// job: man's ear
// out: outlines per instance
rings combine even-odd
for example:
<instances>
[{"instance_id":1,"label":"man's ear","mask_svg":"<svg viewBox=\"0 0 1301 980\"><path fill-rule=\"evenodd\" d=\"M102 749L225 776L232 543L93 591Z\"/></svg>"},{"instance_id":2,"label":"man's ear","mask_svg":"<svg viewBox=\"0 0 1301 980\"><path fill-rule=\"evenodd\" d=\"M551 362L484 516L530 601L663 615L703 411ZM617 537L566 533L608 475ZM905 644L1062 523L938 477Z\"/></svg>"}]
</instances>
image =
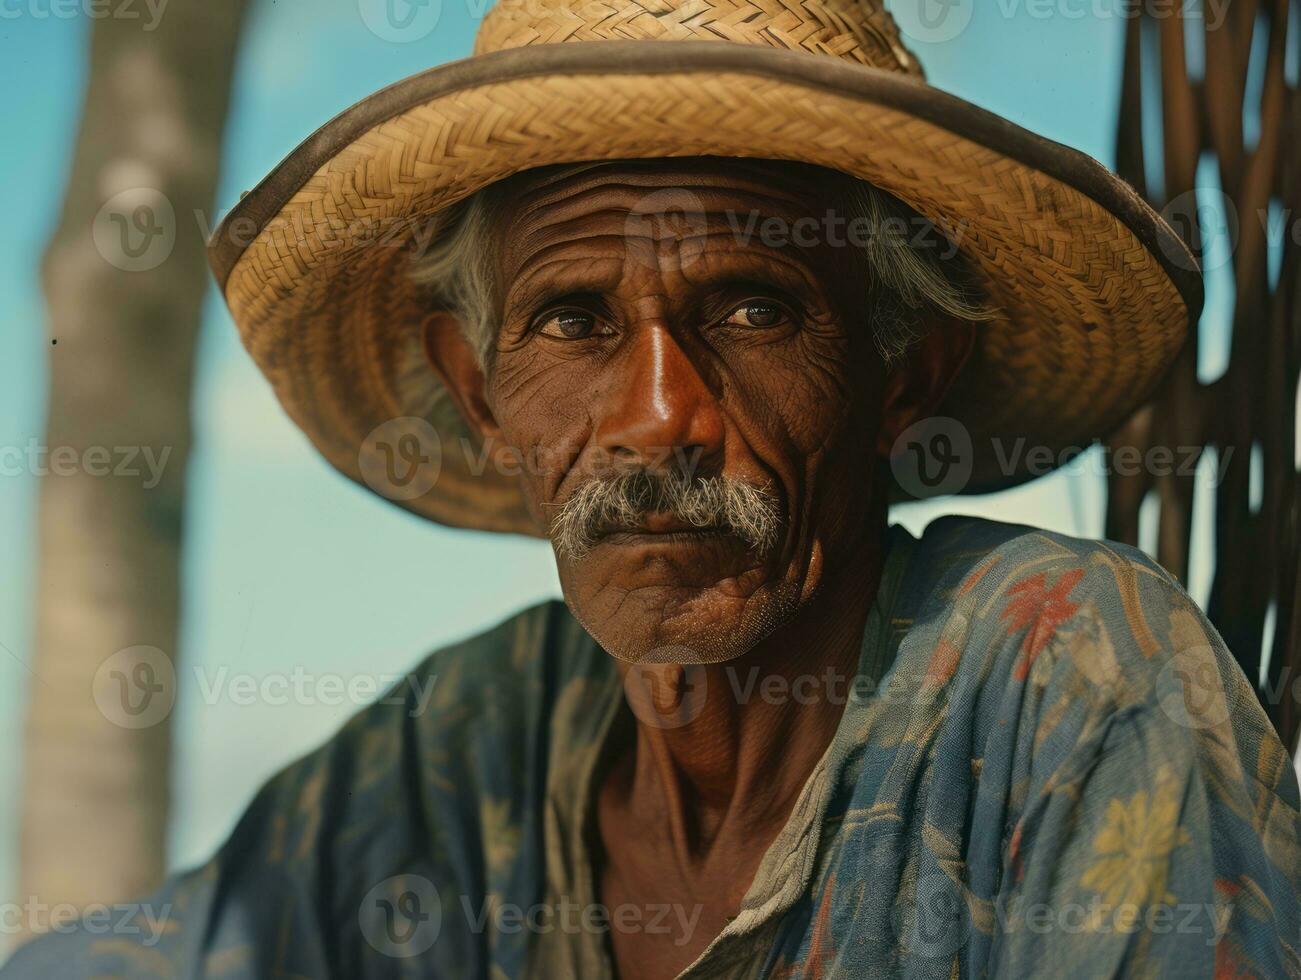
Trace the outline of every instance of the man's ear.
<instances>
[{"instance_id":1,"label":"man's ear","mask_svg":"<svg viewBox=\"0 0 1301 980\"><path fill-rule=\"evenodd\" d=\"M441 311L430 314L422 324L422 341L427 360L446 387L456 406L472 432L482 441L494 440L499 434L499 428L486 398L486 381L476 355L463 333L459 319L453 314Z\"/></svg>"},{"instance_id":2,"label":"man's ear","mask_svg":"<svg viewBox=\"0 0 1301 980\"><path fill-rule=\"evenodd\" d=\"M881 425L878 433L877 452L880 457L888 458L899 435L915 422L931 414L936 410L968 359L974 347L975 325L969 321L938 314L924 335L899 361L887 367Z\"/></svg>"}]
</instances>

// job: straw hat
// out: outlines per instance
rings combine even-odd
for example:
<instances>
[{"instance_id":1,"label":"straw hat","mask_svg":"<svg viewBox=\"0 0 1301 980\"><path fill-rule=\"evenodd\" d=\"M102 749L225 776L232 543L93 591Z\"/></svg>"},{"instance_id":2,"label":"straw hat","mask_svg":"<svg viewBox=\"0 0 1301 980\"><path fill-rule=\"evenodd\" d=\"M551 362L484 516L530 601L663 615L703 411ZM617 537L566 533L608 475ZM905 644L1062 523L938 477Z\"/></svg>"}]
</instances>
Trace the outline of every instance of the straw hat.
<instances>
[{"instance_id":1,"label":"straw hat","mask_svg":"<svg viewBox=\"0 0 1301 980\"><path fill-rule=\"evenodd\" d=\"M1203 300L1197 265L1176 235L1130 188L1095 161L927 85L880 0L500 0L481 25L474 57L414 75L367 98L319 129L243 199L217 230L209 247L211 263L244 342L289 414L335 467L416 513L453 526L535 533L514 476L484 466L438 393L418 333L428 305L408 271L415 244L435 212L512 173L545 165L619 159L714 156L796 160L846 172L892 193L941 227L963 229L959 244L999 316L978 326L977 347L940 412L965 426L974 446L968 490L1006 485L1027 478L1014 446L1079 447L1116 426L1148 396L1180 348Z\"/></svg>"}]
</instances>

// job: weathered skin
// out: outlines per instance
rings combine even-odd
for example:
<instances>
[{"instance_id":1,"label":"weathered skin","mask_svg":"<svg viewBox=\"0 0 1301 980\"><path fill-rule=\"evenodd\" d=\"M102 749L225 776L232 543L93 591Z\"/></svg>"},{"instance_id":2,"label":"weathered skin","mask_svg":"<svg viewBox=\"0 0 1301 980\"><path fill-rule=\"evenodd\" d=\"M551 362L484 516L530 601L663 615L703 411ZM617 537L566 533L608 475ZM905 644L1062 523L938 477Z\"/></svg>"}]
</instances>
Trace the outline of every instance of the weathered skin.
<instances>
[{"instance_id":1,"label":"weathered skin","mask_svg":"<svg viewBox=\"0 0 1301 980\"><path fill-rule=\"evenodd\" d=\"M506 290L497 353L487 382L451 315L433 314L425 327L430 358L470 424L491 446L565 464L525 468L524 485L529 505L542 523L585 480L617 463L656 466L686 458L704 475L723 473L769 489L783 501L782 533L774 549L759 557L732 535L694 532L651 514L643 532L603 538L581 561L557 555L565 601L606 651L654 679L654 687L628 686L671 700L702 675L707 696L699 716L683 729L641 726L601 786L597 814L605 851L599 884L604 904L661 902L705 906L698 928L683 947L646 932L610 934L622 977L670 977L689 964L735 913L763 854L788 816L797 794L833 735L842 708L829 704L737 702L721 668L728 663L784 676L853 670L879 570L887 491L881 463L898 433L938 401L970 348L971 330L947 323L929 333L903 366L887 370L873 345L863 279L849 247L775 247L734 234L752 210L790 222L836 209L816 168L767 162L665 161L608 165L574 176L528 180L504 217L498 268ZM686 221L641 217L674 202L669 189L688 189Z\"/></svg>"}]
</instances>

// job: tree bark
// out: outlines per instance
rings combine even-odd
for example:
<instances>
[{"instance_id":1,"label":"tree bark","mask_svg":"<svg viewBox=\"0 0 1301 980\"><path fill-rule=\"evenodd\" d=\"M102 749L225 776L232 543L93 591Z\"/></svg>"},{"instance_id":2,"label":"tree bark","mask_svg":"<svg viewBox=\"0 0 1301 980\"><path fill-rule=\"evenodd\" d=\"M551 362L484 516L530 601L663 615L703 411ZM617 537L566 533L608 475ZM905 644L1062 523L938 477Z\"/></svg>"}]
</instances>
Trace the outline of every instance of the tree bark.
<instances>
[{"instance_id":1,"label":"tree bark","mask_svg":"<svg viewBox=\"0 0 1301 980\"><path fill-rule=\"evenodd\" d=\"M210 214L244 1L240 0L171 0L151 29L148 19L100 18L92 24L88 88L61 220L44 256L43 282L48 312L50 379L46 441L34 464L40 477L35 647L26 726L24 792L21 807L20 888L23 898L49 904L111 902L147 892L163 877L169 795L171 659L177 651L180 598L179 577L193 359L207 272L199 211Z\"/></svg>"}]
</instances>

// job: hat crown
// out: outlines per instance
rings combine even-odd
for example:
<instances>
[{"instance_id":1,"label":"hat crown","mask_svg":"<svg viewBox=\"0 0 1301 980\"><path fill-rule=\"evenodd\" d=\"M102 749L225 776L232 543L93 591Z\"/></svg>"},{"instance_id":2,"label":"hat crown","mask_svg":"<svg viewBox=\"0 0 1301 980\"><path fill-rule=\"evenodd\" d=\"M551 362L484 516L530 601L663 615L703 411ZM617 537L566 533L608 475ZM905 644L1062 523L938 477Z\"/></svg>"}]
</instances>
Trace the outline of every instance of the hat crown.
<instances>
[{"instance_id":1,"label":"hat crown","mask_svg":"<svg viewBox=\"0 0 1301 980\"><path fill-rule=\"evenodd\" d=\"M901 41L897 27L880 0L499 0L483 21L476 40L475 54L539 44L611 40L720 40L788 49L834 57L875 68L921 77L921 67Z\"/></svg>"}]
</instances>

